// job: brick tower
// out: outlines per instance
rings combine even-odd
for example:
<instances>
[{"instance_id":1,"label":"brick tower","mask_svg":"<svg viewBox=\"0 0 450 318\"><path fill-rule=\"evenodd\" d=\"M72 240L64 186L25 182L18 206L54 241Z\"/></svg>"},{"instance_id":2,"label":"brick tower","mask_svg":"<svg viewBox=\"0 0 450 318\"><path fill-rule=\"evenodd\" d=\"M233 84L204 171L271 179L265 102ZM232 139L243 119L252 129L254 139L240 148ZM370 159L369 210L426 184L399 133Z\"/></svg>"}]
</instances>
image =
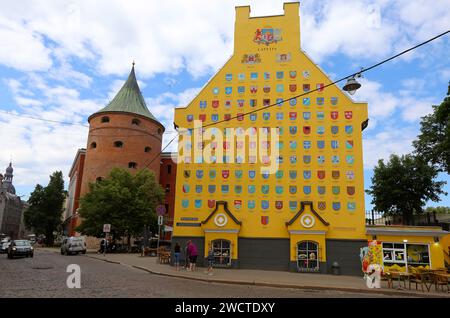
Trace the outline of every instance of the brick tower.
<instances>
[{"instance_id":1,"label":"brick tower","mask_svg":"<svg viewBox=\"0 0 450 318\"><path fill-rule=\"evenodd\" d=\"M108 176L112 168L116 167L128 169L134 173L146 167L155 172L155 179L159 181L160 169L160 158L155 158L156 154L160 153L161 149L164 127L152 114L148 109L137 82L133 62L133 67L127 80L114 98L106 107L91 115L88 119L90 125L81 190L81 198L89 189L89 183L97 181Z\"/></svg>"}]
</instances>

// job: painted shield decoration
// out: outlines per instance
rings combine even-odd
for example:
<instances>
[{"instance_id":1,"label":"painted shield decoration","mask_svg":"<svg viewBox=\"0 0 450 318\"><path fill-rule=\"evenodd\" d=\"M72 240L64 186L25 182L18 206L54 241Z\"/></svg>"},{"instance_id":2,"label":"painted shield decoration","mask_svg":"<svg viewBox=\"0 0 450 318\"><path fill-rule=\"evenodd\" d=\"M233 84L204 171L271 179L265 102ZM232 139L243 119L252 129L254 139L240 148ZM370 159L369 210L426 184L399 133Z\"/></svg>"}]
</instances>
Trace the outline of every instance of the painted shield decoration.
<instances>
[{"instance_id":1,"label":"painted shield decoration","mask_svg":"<svg viewBox=\"0 0 450 318\"><path fill-rule=\"evenodd\" d=\"M276 98L276 103L278 106L282 106L284 100L282 98L278 98L277 100Z\"/></svg>"},{"instance_id":2,"label":"painted shield decoration","mask_svg":"<svg viewBox=\"0 0 450 318\"><path fill-rule=\"evenodd\" d=\"M347 171L346 174L347 179L352 180L355 178L354 172L352 171Z\"/></svg>"},{"instance_id":3,"label":"painted shield decoration","mask_svg":"<svg viewBox=\"0 0 450 318\"><path fill-rule=\"evenodd\" d=\"M297 75L297 71L291 71L290 70L289 75L291 79L295 79Z\"/></svg>"},{"instance_id":4,"label":"painted shield decoration","mask_svg":"<svg viewBox=\"0 0 450 318\"><path fill-rule=\"evenodd\" d=\"M264 179L268 179L270 175L269 172L269 171L264 170L262 173L263 180Z\"/></svg>"},{"instance_id":5,"label":"painted shield decoration","mask_svg":"<svg viewBox=\"0 0 450 318\"><path fill-rule=\"evenodd\" d=\"M290 107L291 106L295 106L297 103L297 99L295 98L293 98L289 100Z\"/></svg>"},{"instance_id":6,"label":"painted shield decoration","mask_svg":"<svg viewBox=\"0 0 450 318\"><path fill-rule=\"evenodd\" d=\"M237 179L241 179L243 175L243 171L241 170L235 170L235 176Z\"/></svg>"},{"instance_id":7,"label":"painted shield decoration","mask_svg":"<svg viewBox=\"0 0 450 318\"><path fill-rule=\"evenodd\" d=\"M250 114L250 116L249 116L251 121L256 121L257 119L257 114Z\"/></svg>"},{"instance_id":8,"label":"painted shield decoration","mask_svg":"<svg viewBox=\"0 0 450 318\"><path fill-rule=\"evenodd\" d=\"M323 180L325 177L325 171L323 170L319 170L318 172L317 170L317 175L320 180Z\"/></svg>"},{"instance_id":9,"label":"painted shield decoration","mask_svg":"<svg viewBox=\"0 0 450 318\"><path fill-rule=\"evenodd\" d=\"M295 170L290 170L289 173L289 178L295 180L297 177L297 171Z\"/></svg>"},{"instance_id":10,"label":"painted shield decoration","mask_svg":"<svg viewBox=\"0 0 450 318\"><path fill-rule=\"evenodd\" d=\"M338 98L336 97L331 97L331 104L334 106L336 106L338 102Z\"/></svg>"},{"instance_id":11,"label":"painted shield decoration","mask_svg":"<svg viewBox=\"0 0 450 318\"><path fill-rule=\"evenodd\" d=\"M347 140L346 143L346 148L348 149L352 149L354 144L353 141L354 140Z\"/></svg>"},{"instance_id":12,"label":"painted shield decoration","mask_svg":"<svg viewBox=\"0 0 450 318\"><path fill-rule=\"evenodd\" d=\"M289 186L289 193L292 194L296 194L297 192L297 186Z\"/></svg>"},{"instance_id":13,"label":"painted shield decoration","mask_svg":"<svg viewBox=\"0 0 450 318\"><path fill-rule=\"evenodd\" d=\"M244 107L245 101L241 99L240 99L238 100L237 101L237 106L241 108Z\"/></svg>"},{"instance_id":14,"label":"painted shield decoration","mask_svg":"<svg viewBox=\"0 0 450 318\"><path fill-rule=\"evenodd\" d=\"M317 105L321 106L324 105L324 98L322 97L318 97L316 100Z\"/></svg>"},{"instance_id":15,"label":"painted shield decoration","mask_svg":"<svg viewBox=\"0 0 450 318\"><path fill-rule=\"evenodd\" d=\"M206 114L200 114L199 116L199 120L203 122L207 121L206 120Z\"/></svg>"},{"instance_id":16,"label":"painted shield decoration","mask_svg":"<svg viewBox=\"0 0 450 318\"><path fill-rule=\"evenodd\" d=\"M348 210L352 212L354 212L356 209L356 203L354 202L348 202L347 205Z\"/></svg>"},{"instance_id":17,"label":"painted shield decoration","mask_svg":"<svg viewBox=\"0 0 450 318\"><path fill-rule=\"evenodd\" d=\"M325 156L321 155L320 154L317 158L318 163L320 164L324 164L325 162Z\"/></svg>"},{"instance_id":18,"label":"painted shield decoration","mask_svg":"<svg viewBox=\"0 0 450 318\"><path fill-rule=\"evenodd\" d=\"M326 187L324 186L318 186L318 192L320 195L324 195L326 192Z\"/></svg>"},{"instance_id":19,"label":"painted shield decoration","mask_svg":"<svg viewBox=\"0 0 450 318\"><path fill-rule=\"evenodd\" d=\"M292 120L296 120L297 118L297 112L289 112L289 119Z\"/></svg>"},{"instance_id":20,"label":"painted shield decoration","mask_svg":"<svg viewBox=\"0 0 450 318\"><path fill-rule=\"evenodd\" d=\"M250 179L254 179L256 175L256 171L254 170L250 170L248 171L249 177Z\"/></svg>"},{"instance_id":21,"label":"painted shield decoration","mask_svg":"<svg viewBox=\"0 0 450 318\"><path fill-rule=\"evenodd\" d=\"M297 201L290 201L289 203L289 207L291 211L296 211L297 209Z\"/></svg>"},{"instance_id":22,"label":"painted shield decoration","mask_svg":"<svg viewBox=\"0 0 450 318\"><path fill-rule=\"evenodd\" d=\"M189 193L190 191L190 185L188 184L184 184L182 188L184 194L185 193Z\"/></svg>"},{"instance_id":23,"label":"painted shield decoration","mask_svg":"<svg viewBox=\"0 0 450 318\"><path fill-rule=\"evenodd\" d=\"M213 100L212 103L212 107L214 108L218 108L219 106L219 101L217 100Z\"/></svg>"},{"instance_id":24,"label":"painted shield decoration","mask_svg":"<svg viewBox=\"0 0 450 318\"><path fill-rule=\"evenodd\" d=\"M290 162L291 164L295 164L297 161L297 156L296 155L292 155L291 157L290 155Z\"/></svg>"},{"instance_id":25,"label":"painted shield decoration","mask_svg":"<svg viewBox=\"0 0 450 318\"><path fill-rule=\"evenodd\" d=\"M347 194L351 196L355 194L355 187L353 186L348 186L347 189Z\"/></svg>"},{"instance_id":26,"label":"painted shield decoration","mask_svg":"<svg viewBox=\"0 0 450 318\"><path fill-rule=\"evenodd\" d=\"M311 179L312 174L310 170L305 170L304 172L303 170L303 175L304 179L309 180L307 179Z\"/></svg>"},{"instance_id":27,"label":"painted shield decoration","mask_svg":"<svg viewBox=\"0 0 450 318\"><path fill-rule=\"evenodd\" d=\"M208 192L211 194L215 193L216 190L216 186L214 185L209 185L208 188Z\"/></svg>"},{"instance_id":28,"label":"painted shield decoration","mask_svg":"<svg viewBox=\"0 0 450 318\"><path fill-rule=\"evenodd\" d=\"M331 114L331 119L333 120L337 120L339 116L339 115L338 111L332 111Z\"/></svg>"},{"instance_id":29,"label":"painted shield decoration","mask_svg":"<svg viewBox=\"0 0 450 318\"><path fill-rule=\"evenodd\" d=\"M283 207L283 201L276 201L275 204L276 209L281 210Z\"/></svg>"},{"instance_id":30,"label":"painted shield decoration","mask_svg":"<svg viewBox=\"0 0 450 318\"><path fill-rule=\"evenodd\" d=\"M309 195L311 192L311 186L304 186L303 189L305 195Z\"/></svg>"},{"instance_id":31,"label":"painted shield decoration","mask_svg":"<svg viewBox=\"0 0 450 318\"><path fill-rule=\"evenodd\" d=\"M269 221L269 216L261 216L261 224L264 225L268 225Z\"/></svg>"},{"instance_id":32,"label":"painted shield decoration","mask_svg":"<svg viewBox=\"0 0 450 318\"><path fill-rule=\"evenodd\" d=\"M264 113L263 114L263 120L267 120L266 121L270 119L270 113L266 112Z\"/></svg>"},{"instance_id":33,"label":"painted shield decoration","mask_svg":"<svg viewBox=\"0 0 450 318\"><path fill-rule=\"evenodd\" d=\"M270 86L264 86L263 89L264 93L270 93Z\"/></svg>"},{"instance_id":34,"label":"painted shield decoration","mask_svg":"<svg viewBox=\"0 0 450 318\"><path fill-rule=\"evenodd\" d=\"M182 206L183 208L187 208L189 205L189 200L184 200L186 199L182 200Z\"/></svg>"},{"instance_id":35,"label":"painted shield decoration","mask_svg":"<svg viewBox=\"0 0 450 318\"><path fill-rule=\"evenodd\" d=\"M304 155L303 158L303 162L306 164L310 164L311 162L311 156L309 155Z\"/></svg>"},{"instance_id":36,"label":"painted shield decoration","mask_svg":"<svg viewBox=\"0 0 450 318\"><path fill-rule=\"evenodd\" d=\"M276 174L276 178L279 179L283 178L284 173L283 172L282 170L277 170Z\"/></svg>"},{"instance_id":37,"label":"painted shield decoration","mask_svg":"<svg viewBox=\"0 0 450 318\"><path fill-rule=\"evenodd\" d=\"M311 118L311 112L303 112L303 119L306 120L310 120Z\"/></svg>"},{"instance_id":38,"label":"painted shield decoration","mask_svg":"<svg viewBox=\"0 0 450 318\"><path fill-rule=\"evenodd\" d=\"M335 179L339 179L340 175L340 171L338 170L333 170L332 173L332 178Z\"/></svg>"},{"instance_id":39,"label":"painted shield decoration","mask_svg":"<svg viewBox=\"0 0 450 318\"><path fill-rule=\"evenodd\" d=\"M196 193L202 193L202 188L203 190L202 186L203 185L196 185Z\"/></svg>"},{"instance_id":40,"label":"painted shield decoration","mask_svg":"<svg viewBox=\"0 0 450 318\"><path fill-rule=\"evenodd\" d=\"M290 126L289 128L290 134L291 134L293 135L297 133L297 126Z\"/></svg>"},{"instance_id":41,"label":"painted shield decoration","mask_svg":"<svg viewBox=\"0 0 450 318\"><path fill-rule=\"evenodd\" d=\"M235 185L235 193L237 194L241 194L242 192L242 186L240 185Z\"/></svg>"},{"instance_id":42,"label":"painted shield decoration","mask_svg":"<svg viewBox=\"0 0 450 318\"><path fill-rule=\"evenodd\" d=\"M262 193L264 194L268 194L269 192L269 186L267 185L262 185L261 190Z\"/></svg>"},{"instance_id":43,"label":"painted shield decoration","mask_svg":"<svg viewBox=\"0 0 450 318\"><path fill-rule=\"evenodd\" d=\"M250 86L250 91L252 94L256 94L258 89L258 87L256 86Z\"/></svg>"},{"instance_id":44,"label":"painted shield decoration","mask_svg":"<svg viewBox=\"0 0 450 318\"><path fill-rule=\"evenodd\" d=\"M202 200L200 199L196 199L195 202L195 208L201 208L202 204Z\"/></svg>"},{"instance_id":45,"label":"painted shield decoration","mask_svg":"<svg viewBox=\"0 0 450 318\"><path fill-rule=\"evenodd\" d=\"M215 200L208 200L208 207L210 208L214 208L215 206Z\"/></svg>"},{"instance_id":46,"label":"painted shield decoration","mask_svg":"<svg viewBox=\"0 0 450 318\"><path fill-rule=\"evenodd\" d=\"M339 164L340 162L339 156L337 155L333 155L331 159L333 165L334 164Z\"/></svg>"},{"instance_id":47,"label":"painted shield decoration","mask_svg":"<svg viewBox=\"0 0 450 318\"><path fill-rule=\"evenodd\" d=\"M292 92L296 92L297 88L297 85L295 84L290 84L289 87L289 91Z\"/></svg>"},{"instance_id":48,"label":"painted shield decoration","mask_svg":"<svg viewBox=\"0 0 450 318\"><path fill-rule=\"evenodd\" d=\"M332 134L338 134L339 130L339 126L331 126L331 130Z\"/></svg>"},{"instance_id":49,"label":"painted shield decoration","mask_svg":"<svg viewBox=\"0 0 450 318\"><path fill-rule=\"evenodd\" d=\"M219 120L219 116L216 114L212 114L211 119L213 122L217 122Z\"/></svg>"},{"instance_id":50,"label":"painted shield decoration","mask_svg":"<svg viewBox=\"0 0 450 318\"><path fill-rule=\"evenodd\" d=\"M229 177L229 170L222 170L222 176L225 180L226 179Z\"/></svg>"},{"instance_id":51,"label":"painted shield decoration","mask_svg":"<svg viewBox=\"0 0 450 318\"><path fill-rule=\"evenodd\" d=\"M283 79L284 75L284 72L280 71L276 72L276 75L277 79Z\"/></svg>"},{"instance_id":52,"label":"painted shield decoration","mask_svg":"<svg viewBox=\"0 0 450 318\"><path fill-rule=\"evenodd\" d=\"M331 143L331 148L334 149L338 149L339 147L338 141L336 140L332 140Z\"/></svg>"},{"instance_id":53,"label":"painted shield decoration","mask_svg":"<svg viewBox=\"0 0 450 318\"><path fill-rule=\"evenodd\" d=\"M210 179L214 179L216 176L216 171L215 170L211 170L210 169L209 174Z\"/></svg>"},{"instance_id":54,"label":"painted shield decoration","mask_svg":"<svg viewBox=\"0 0 450 318\"><path fill-rule=\"evenodd\" d=\"M187 120L188 122L192 122L194 118L193 115L187 115Z\"/></svg>"},{"instance_id":55,"label":"painted shield decoration","mask_svg":"<svg viewBox=\"0 0 450 318\"><path fill-rule=\"evenodd\" d=\"M323 211L324 210L326 209L326 202L324 201L319 201L318 204L318 209Z\"/></svg>"},{"instance_id":56,"label":"painted shield decoration","mask_svg":"<svg viewBox=\"0 0 450 318\"><path fill-rule=\"evenodd\" d=\"M308 97L304 98L303 99L303 105L308 106L310 105L310 98Z\"/></svg>"},{"instance_id":57,"label":"painted shield decoration","mask_svg":"<svg viewBox=\"0 0 450 318\"><path fill-rule=\"evenodd\" d=\"M222 185L221 187L222 193L229 193L229 185Z\"/></svg>"},{"instance_id":58,"label":"painted shield decoration","mask_svg":"<svg viewBox=\"0 0 450 318\"><path fill-rule=\"evenodd\" d=\"M276 194L282 194L283 192L283 186L276 186Z\"/></svg>"},{"instance_id":59,"label":"painted shield decoration","mask_svg":"<svg viewBox=\"0 0 450 318\"><path fill-rule=\"evenodd\" d=\"M341 206L340 202L333 202L332 205L333 210L335 211L339 211L341 207Z\"/></svg>"},{"instance_id":60,"label":"painted shield decoration","mask_svg":"<svg viewBox=\"0 0 450 318\"><path fill-rule=\"evenodd\" d=\"M234 205L235 209L239 210L240 208L241 210L242 204L242 200L234 200Z\"/></svg>"},{"instance_id":61,"label":"painted shield decoration","mask_svg":"<svg viewBox=\"0 0 450 318\"><path fill-rule=\"evenodd\" d=\"M232 87L225 87L225 94L230 95L232 92Z\"/></svg>"},{"instance_id":62,"label":"painted shield decoration","mask_svg":"<svg viewBox=\"0 0 450 318\"><path fill-rule=\"evenodd\" d=\"M256 207L256 203L255 200L249 200L248 203L248 208L250 209L254 209Z\"/></svg>"},{"instance_id":63,"label":"painted shield decoration","mask_svg":"<svg viewBox=\"0 0 450 318\"><path fill-rule=\"evenodd\" d=\"M345 119L350 120L352 119L352 111L346 111L344 112L345 118Z\"/></svg>"},{"instance_id":64,"label":"painted shield decoration","mask_svg":"<svg viewBox=\"0 0 450 318\"><path fill-rule=\"evenodd\" d=\"M248 191L250 195L251 194L255 193L256 189L257 188L253 185L249 185L248 187Z\"/></svg>"},{"instance_id":65,"label":"painted shield decoration","mask_svg":"<svg viewBox=\"0 0 450 318\"><path fill-rule=\"evenodd\" d=\"M304 149L310 149L311 147L311 141L304 141L303 143Z\"/></svg>"},{"instance_id":66,"label":"painted shield decoration","mask_svg":"<svg viewBox=\"0 0 450 318\"><path fill-rule=\"evenodd\" d=\"M207 105L207 102L205 101L200 101L199 105L200 107L200 109L205 109Z\"/></svg>"},{"instance_id":67,"label":"painted shield decoration","mask_svg":"<svg viewBox=\"0 0 450 318\"><path fill-rule=\"evenodd\" d=\"M303 126L303 132L305 135L309 135L311 132L311 126Z\"/></svg>"},{"instance_id":68,"label":"painted shield decoration","mask_svg":"<svg viewBox=\"0 0 450 318\"><path fill-rule=\"evenodd\" d=\"M353 126L349 125L347 126L345 126L345 130L346 134L352 134L353 132Z\"/></svg>"},{"instance_id":69,"label":"painted shield decoration","mask_svg":"<svg viewBox=\"0 0 450 318\"><path fill-rule=\"evenodd\" d=\"M267 200L262 200L261 203L262 209L266 210L267 209L269 208L269 201Z\"/></svg>"},{"instance_id":70,"label":"painted shield decoration","mask_svg":"<svg viewBox=\"0 0 450 318\"><path fill-rule=\"evenodd\" d=\"M310 84L303 84L303 91L305 92L309 92L310 90Z\"/></svg>"},{"instance_id":71,"label":"painted shield decoration","mask_svg":"<svg viewBox=\"0 0 450 318\"><path fill-rule=\"evenodd\" d=\"M197 170L196 172L196 176L198 179L202 179L204 174L203 170Z\"/></svg>"},{"instance_id":72,"label":"painted shield decoration","mask_svg":"<svg viewBox=\"0 0 450 318\"><path fill-rule=\"evenodd\" d=\"M319 140L321 141L317 141L317 145L318 149L324 149L325 145L325 141Z\"/></svg>"},{"instance_id":73,"label":"painted shield decoration","mask_svg":"<svg viewBox=\"0 0 450 318\"><path fill-rule=\"evenodd\" d=\"M340 187L338 186L333 186L332 188L332 192L334 195L338 195L340 192Z\"/></svg>"}]
</instances>

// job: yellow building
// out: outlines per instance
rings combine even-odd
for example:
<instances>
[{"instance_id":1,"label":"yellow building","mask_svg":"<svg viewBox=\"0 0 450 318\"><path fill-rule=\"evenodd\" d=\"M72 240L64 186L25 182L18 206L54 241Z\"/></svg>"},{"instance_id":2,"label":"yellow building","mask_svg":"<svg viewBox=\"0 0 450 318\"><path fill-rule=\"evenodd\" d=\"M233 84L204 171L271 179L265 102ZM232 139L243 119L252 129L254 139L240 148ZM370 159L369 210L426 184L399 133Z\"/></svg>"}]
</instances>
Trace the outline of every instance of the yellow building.
<instances>
[{"instance_id":1,"label":"yellow building","mask_svg":"<svg viewBox=\"0 0 450 318\"><path fill-rule=\"evenodd\" d=\"M356 103L336 85L325 87L333 81L301 50L300 37L299 3L285 3L283 16L250 17L250 7L236 7L234 54L192 101L187 107L175 110L175 124L180 130L176 191L173 241L183 244L190 239L197 245L201 256L206 256L210 247L214 247L216 265L244 268L255 268L300 271L329 272L336 261L344 275L361 273L360 249L378 234L366 232L363 174L362 133L368 122L367 103Z\"/></svg>"}]
</instances>

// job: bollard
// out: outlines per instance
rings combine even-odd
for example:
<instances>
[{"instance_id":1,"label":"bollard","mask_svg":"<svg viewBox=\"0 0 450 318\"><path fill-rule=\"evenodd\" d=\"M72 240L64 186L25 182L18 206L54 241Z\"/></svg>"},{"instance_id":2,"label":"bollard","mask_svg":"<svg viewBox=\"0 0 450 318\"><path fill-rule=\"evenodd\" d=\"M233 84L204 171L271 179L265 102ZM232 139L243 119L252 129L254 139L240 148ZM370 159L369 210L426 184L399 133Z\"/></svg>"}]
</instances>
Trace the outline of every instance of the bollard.
<instances>
[{"instance_id":1,"label":"bollard","mask_svg":"<svg viewBox=\"0 0 450 318\"><path fill-rule=\"evenodd\" d=\"M334 263L333 261L332 268L332 274L335 275L340 275L340 266L338 262L336 260Z\"/></svg>"}]
</instances>

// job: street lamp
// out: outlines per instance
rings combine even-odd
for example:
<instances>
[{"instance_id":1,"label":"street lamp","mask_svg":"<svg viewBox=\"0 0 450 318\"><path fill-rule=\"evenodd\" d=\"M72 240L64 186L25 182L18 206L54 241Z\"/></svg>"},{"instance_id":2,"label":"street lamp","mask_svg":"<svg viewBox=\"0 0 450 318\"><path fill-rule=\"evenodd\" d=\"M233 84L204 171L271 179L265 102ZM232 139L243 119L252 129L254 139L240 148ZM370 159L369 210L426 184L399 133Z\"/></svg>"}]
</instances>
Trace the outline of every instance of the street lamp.
<instances>
[{"instance_id":1,"label":"street lamp","mask_svg":"<svg viewBox=\"0 0 450 318\"><path fill-rule=\"evenodd\" d=\"M343 90L347 92L351 95L354 95L355 91L361 87L361 84L355 79L357 78L361 78L362 76L361 72L359 73L358 73L353 76L349 77L346 84L344 85Z\"/></svg>"}]
</instances>

